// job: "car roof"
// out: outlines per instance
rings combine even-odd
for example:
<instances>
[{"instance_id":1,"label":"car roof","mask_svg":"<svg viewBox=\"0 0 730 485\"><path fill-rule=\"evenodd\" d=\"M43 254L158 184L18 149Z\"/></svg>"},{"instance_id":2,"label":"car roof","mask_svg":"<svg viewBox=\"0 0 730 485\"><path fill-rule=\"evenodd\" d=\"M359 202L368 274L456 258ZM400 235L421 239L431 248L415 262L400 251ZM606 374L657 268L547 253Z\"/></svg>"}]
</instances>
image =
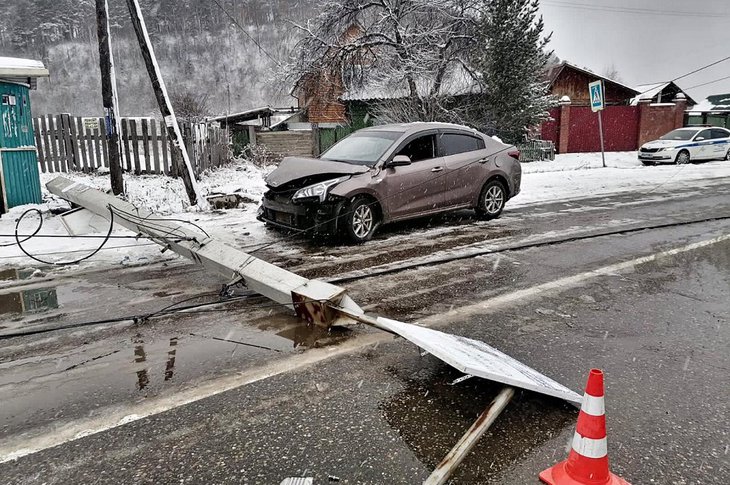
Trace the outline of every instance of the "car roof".
<instances>
[{"instance_id":1,"label":"car roof","mask_svg":"<svg viewBox=\"0 0 730 485\"><path fill-rule=\"evenodd\" d=\"M484 136L476 130L472 128L462 125L448 123L432 122L413 122L411 123L403 123L378 125L362 129L361 131L385 131L400 132L406 134L411 134L430 129L454 129L471 133L477 135Z\"/></svg>"}]
</instances>

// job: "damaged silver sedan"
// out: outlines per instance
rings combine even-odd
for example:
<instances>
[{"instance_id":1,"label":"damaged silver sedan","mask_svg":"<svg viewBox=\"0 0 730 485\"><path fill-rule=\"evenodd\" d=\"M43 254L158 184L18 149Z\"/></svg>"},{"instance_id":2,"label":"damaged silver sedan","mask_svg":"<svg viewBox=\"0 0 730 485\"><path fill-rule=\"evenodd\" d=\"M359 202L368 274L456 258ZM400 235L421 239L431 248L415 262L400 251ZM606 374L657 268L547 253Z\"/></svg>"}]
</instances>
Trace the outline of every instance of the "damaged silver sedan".
<instances>
[{"instance_id":1,"label":"damaged silver sedan","mask_svg":"<svg viewBox=\"0 0 730 485\"><path fill-rule=\"evenodd\" d=\"M380 225L460 209L473 208L481 218L492 219L501 214L507 201L519 193L521 178L518 149L464 126L439 123L410 123L378 126L357 131L333 146L319 158L288 157L265 179L269 190L265 193L258 217L268 225L313 234L344 234L353 242L360 243L370 239Z\"/></svg>"}]
</instances>

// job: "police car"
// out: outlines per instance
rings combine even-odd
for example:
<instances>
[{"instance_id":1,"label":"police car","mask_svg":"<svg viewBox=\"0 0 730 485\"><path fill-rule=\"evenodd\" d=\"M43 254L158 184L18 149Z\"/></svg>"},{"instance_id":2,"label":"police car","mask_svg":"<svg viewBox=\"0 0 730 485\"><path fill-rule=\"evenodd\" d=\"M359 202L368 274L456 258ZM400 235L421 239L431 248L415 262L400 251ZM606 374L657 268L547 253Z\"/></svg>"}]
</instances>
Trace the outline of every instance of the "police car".
<instances>
[{"instance_id":1,"label":"police car","mask_svg":"<svg viewBox=\"0 0 730 485\"><path fill-rule=\"evenodd\" d=\"M642 145L638 153L639 160L645 165L653 165L657 163L672 163L683 164L698 160L730 160L730 131L724 128L716 127L689 127L673 130L657 140Z\"/></svg>"}]
</instances>

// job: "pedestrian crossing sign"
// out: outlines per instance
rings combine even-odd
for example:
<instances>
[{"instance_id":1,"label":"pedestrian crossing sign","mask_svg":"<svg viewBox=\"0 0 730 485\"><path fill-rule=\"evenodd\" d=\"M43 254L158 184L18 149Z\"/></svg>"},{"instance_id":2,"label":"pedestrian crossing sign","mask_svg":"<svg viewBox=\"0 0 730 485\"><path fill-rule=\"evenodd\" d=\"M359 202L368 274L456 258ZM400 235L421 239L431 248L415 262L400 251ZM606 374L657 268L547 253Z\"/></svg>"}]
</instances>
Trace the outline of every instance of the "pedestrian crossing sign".
<instances>
[{"instance_id":1,"label":"pedestrian crossing sign","mask_svg":"<svg viewBox=\"0 0 730 485\"><path fill-rule=\"evenodd\" d=\"M604 109L604 100L603 85L601 80L589 83L589 91L592 111L596 112Z\"/></svg>"}]
</instances>

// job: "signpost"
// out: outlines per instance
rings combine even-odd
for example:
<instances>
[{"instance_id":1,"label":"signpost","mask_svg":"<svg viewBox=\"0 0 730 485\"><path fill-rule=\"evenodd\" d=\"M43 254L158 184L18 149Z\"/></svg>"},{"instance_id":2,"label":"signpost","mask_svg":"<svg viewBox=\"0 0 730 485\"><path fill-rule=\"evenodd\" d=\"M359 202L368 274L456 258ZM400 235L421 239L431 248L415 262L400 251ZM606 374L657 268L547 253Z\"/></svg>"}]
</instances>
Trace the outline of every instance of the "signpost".
<instances>
[{"instance_id":1,"label":"signpost","mask_svg":"<svg viewBox=\"0 0 730 485\"><path fill-rule=\"evenodd\" d=\"M589 91L592 111L598 113L599 129L602 158L602 162L604 169L606 166L605 159L604 140L602 124L602 113L601 113L605 106L605 93L602 79L594 82L589 83Z\"/></svg>"}]
</instances>

